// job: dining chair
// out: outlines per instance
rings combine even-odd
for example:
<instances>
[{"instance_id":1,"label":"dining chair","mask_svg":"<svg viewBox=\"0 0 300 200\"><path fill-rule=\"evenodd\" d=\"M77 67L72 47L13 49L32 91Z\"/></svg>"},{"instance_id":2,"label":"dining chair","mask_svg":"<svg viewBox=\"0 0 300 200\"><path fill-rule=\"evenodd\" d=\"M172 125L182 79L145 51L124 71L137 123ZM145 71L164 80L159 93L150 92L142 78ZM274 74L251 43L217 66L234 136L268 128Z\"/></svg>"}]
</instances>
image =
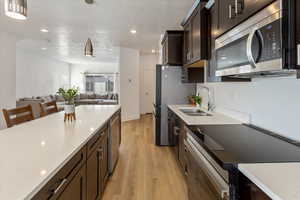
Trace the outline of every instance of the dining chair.
<instances>
[{"instance_id":1,"label":"dining chair","mask_svg":"<svg viewBox=\"0 0 300 200\"><path fill-rule=\"evenodd\" d=\"M41 117L51 114L58 112L58 109L56 101L49 101L51 102L41 103L40 102L41 116Z\"/></svg>"},{"instance_id":2,"label":"dining chair","mask_svg":"<svg viewBox=\"0 0 300 200\"><path fill-rule=\"evenodd\" d=\"M27 105L27 106L20 107L12 109L3 109L4 118L5 118L7 125L8 129L9 128L16 125L33 120L34 120L33 112L32 109L31 105Z\"/></svg>"}]
</instances>

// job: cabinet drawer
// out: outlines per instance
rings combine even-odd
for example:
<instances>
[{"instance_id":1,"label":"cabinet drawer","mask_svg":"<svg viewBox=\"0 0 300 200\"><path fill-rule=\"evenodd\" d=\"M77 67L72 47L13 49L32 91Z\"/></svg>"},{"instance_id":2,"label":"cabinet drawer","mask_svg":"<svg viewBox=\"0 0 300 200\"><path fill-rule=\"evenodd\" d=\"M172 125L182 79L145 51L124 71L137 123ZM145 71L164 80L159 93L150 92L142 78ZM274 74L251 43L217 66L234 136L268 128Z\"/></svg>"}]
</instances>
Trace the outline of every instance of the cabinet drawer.
<instances>
[{"instance_id":1,"label":"cabinet drawer","mask_svg":"<svg viewBox=\"0 0 300 200\"><path fill-rule=\"evenodd\" d=\"M85 146L69 161L65 165L45 186L31 199L36 200L53 200L57 198L65 189L76 175L78 171L82 168L86 161L86 146Z\"/></svg>"},{"instance_id":2,"label":"cabinet drawer","mask_svg":"<svg viewBox=\"0 0 300 200\"><path fill-rule=\"evenodd\" d=\"M87 153L88 157L90 156L92 152L96 150L97 146L97 143L99 143L101 138L107 131L107 124L105 124L92 138L88 141L87 146Z\"/></svg>"}]
</instances>

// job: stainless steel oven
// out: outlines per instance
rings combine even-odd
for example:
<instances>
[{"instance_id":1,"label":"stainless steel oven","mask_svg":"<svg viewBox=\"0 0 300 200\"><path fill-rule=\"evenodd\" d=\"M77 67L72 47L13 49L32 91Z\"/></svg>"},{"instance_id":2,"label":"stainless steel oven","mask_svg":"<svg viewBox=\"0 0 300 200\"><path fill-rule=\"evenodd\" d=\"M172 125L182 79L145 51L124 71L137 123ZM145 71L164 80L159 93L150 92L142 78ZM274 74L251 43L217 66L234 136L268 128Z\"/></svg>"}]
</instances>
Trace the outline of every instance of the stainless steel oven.
<instances>
[{"instance_id":1,"label":"stainless steel oven","mask_svg":"<svg viewBox=\"0 0 300 200\"><path fill-rule=\"evenodd\" d=\"M187 141L186 139L185 144L187 151L186 159L187 161L187 167L186 171L187 177L188 192L189 200L197 200L201 199L210 200L229 200L229 183L228 172L221 168L213 159L190 134L188 131L187 136Z\"/></svg>"},{"instance_id":2,"label":"stainless steel oven","mask_svg":"<svg viewBox=\"0 0 300 200\"><path fill-rule=\"evenodd\" d=\"M291 65L294 63L289 58L293 48L288 46L294 36L289 33L289 23L287 10L283 8L283 3L287 3L287 1L282 0L278 0L273 3L255 15L233 29L216 40L215 49L217 65L216 76L225 76L262 75L291 74L295 73L295 66Z\"/></svg>"}]
</instances>

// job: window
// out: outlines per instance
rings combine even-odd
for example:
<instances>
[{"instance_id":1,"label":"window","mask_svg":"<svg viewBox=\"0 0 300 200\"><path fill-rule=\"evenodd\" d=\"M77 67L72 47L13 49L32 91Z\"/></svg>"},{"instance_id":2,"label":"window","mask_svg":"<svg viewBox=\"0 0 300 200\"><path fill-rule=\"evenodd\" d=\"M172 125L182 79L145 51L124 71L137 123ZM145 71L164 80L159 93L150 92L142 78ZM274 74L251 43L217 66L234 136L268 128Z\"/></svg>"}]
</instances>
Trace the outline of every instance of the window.
<instances>
[{"instance_id":1,"label":"window","mask_svg":"<svg viewBox=\"0 0 300 200\"><path fill-rule=\"evenodd\" d=\"M114 93L115 81L115 75L113 74L101 74L97 75L86 75L86 92L92 92L97 94L101 94Z\"/></svg>"}]
</instances>

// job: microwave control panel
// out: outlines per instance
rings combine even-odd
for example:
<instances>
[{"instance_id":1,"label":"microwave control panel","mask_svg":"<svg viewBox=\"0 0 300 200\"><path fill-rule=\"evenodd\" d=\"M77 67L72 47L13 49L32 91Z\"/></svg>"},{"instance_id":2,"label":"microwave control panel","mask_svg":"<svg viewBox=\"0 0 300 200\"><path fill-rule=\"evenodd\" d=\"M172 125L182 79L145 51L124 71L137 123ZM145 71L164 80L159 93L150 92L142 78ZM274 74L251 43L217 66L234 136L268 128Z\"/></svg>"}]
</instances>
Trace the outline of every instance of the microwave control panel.
<instances>
[{"instance_id":1,"label":"microwave control panel","mask_svg":"<svg viewBox=\"0 0 300 200\"><path fill-rule=\"evenodd\" d=\"M261 55L259 61L261 62L273 60L282 58L282 42L281 44L282 39L281 28L281 24L280 20L276 20L276 21L261 28L257 31L257 37L260 37L261 43Z\"/></svg>"}]
</instances>

